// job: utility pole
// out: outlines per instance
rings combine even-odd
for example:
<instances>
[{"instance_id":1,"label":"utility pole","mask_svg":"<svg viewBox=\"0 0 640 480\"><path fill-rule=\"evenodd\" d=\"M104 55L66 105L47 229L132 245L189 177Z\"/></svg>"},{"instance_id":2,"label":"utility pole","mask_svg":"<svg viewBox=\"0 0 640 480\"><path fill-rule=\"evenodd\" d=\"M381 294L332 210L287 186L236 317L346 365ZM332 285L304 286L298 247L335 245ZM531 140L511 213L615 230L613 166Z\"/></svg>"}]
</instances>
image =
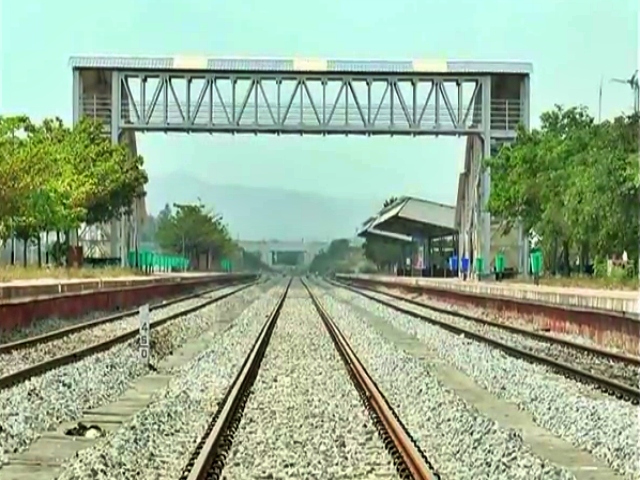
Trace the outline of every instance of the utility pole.
<instances>
[{"instance_id":1,"label":"utility pole","mask_svg":"<svg viewBox=\"0 0 640 480\"><path fill-rule=\"evenodd\" d=\"M599 89L598 110L598 123L601 123L602 111L602 107L603 87L603 77L601 76L600 84Z\"/></svg>"}]
</instances>

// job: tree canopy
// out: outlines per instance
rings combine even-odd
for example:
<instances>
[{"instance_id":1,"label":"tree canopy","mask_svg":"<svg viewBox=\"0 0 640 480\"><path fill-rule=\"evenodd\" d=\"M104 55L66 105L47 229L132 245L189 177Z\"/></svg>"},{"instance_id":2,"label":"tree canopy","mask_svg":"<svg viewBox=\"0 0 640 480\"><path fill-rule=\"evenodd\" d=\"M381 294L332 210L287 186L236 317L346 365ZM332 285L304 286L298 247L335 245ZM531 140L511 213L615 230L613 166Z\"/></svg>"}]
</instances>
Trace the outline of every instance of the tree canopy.
<instances>
[{"instance_id":1,"label":"tree canopy","mask_svg":"<svg viewBox=\"0 0 640 480\"><path fill-rule=\"evenodd\" d=\"M161 211L156 220L156 241L162 250L168 253L173 253L188 257L197 264L201 254L206 254L218 262L224 258L229 258L237 253L237 247L231 238L227 227L223 222L222 216L205 207L202 202L192 204L174 204L172 208L168 205Z\"/></svg>"},{"instance_id":2,"label":"tree canopy","mask_svg":"<svg viewBox=\"0 0 640 480\"><path fill-rule=\"evenodd\" d=\"M0 236L3 241L14 235L25 242L25 263L26 259L26 243L34 240L39 242L42 232L56 232L65 234L78 229L83 223L92 224L118 217L130 209L136 196L142 195L147 179L141 156L133 155L125 145L113 145L105 135L101 124L85 119L72 128L66 127L59 118L45 120L40 123L33 122L26 116L0 116Z\"/></svg>"},{"instance_id":3,"label":"tree canopy","mask_svg":"<svg viewBox=\"0 0 640 480\"><path fill-rule=\"evenodd\" d=\"M154 244L166 253L183 256L191 260L194 266L209 268L222 268L221 260L229 260L234 270L241 269L245 271L271 271L270 267L263 262L259 255L244 250L232 239L221 215L206 207L199 201L193 204L175 204L171 206L166 204L156 217L149 215L141 232L140 241L149 244ZM213 260L207 265L201 265L201 257L204 253Z\"/></svg>"},{"instance_id":4,"label":"tree canopy","mask_svg":"<svg viewBox=\"0 0 640 480\"><path fill-rule=\"evenodd\" d=\"M309 267L309 271L324 275L335 273L347 273L354 272L357 268L362 256L360 249L356 247L352 247L348 239L336 239L331 242L326 250L322 250L314 256Z\"/></svg>"},{"instance_id":5,"label":"tree canopy","mask_svg":"<svg viewBox=\"0 0 640 480\"><path fill-rule=\"evenodd\" d=\"M640 179L638 149L639 118L637 114L619 116L611 121L595 122L584 107L563 108L558 105L552 110L542 114L540 128L529 131L519 128L514 144L503 146L495 156L486 160L486 166L491 168L492 188L489 204L490 212L501 219L508 231L520 219L527 231L533 231L541 239L547 269L554 271L568 271L578 256L583 267L588 261L626 254L637 264L638 255L640 206Z\"/></svg>"},{"instance_id":6,"label":"tree canopy","mask_svg":"<svg viewBox=\"0 0 640 480\"><path fill-rule=\"evenodd\" d=\"M241 259L242 265L243 270L256 272L261 271L272 271L273 269L266 264L257 253L247 251L243 249L240 249L242 257Z\"/></svg>"},{"instance_id":7,"label":"tree canopy","mask_svg":"<svg viewBox=\"0 0 640 480\"><path fill-rule=\"evenodd\" d=\"M396 240L374 237L368 237L362 246L365 258L371 262L380 270L387 270L397 263L402 260L402 247ZM398 201L398 197L391 197L383 202L383 209Z\"/></svg>"}]
</instances>

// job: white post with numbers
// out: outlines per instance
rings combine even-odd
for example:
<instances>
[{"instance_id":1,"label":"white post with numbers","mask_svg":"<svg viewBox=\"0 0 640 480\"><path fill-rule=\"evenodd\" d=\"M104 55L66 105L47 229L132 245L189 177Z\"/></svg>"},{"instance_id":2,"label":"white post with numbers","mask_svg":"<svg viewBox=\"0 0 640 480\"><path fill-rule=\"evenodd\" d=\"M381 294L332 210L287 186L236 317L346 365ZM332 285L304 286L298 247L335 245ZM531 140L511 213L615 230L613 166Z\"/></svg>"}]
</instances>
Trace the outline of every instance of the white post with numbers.
<instances>
[{"instance_id":1,"label":"white post with numbers","mask_svg":"<svg viewBox=\"0 0 640 480\"><path fill-rule=\"evenodd\" d=\"M148 364L150 360L150 328L149 309L149 305L145 304L140 307L139 312L139 340L140 354L142 362Z\"/></svg>"}]
</instances>

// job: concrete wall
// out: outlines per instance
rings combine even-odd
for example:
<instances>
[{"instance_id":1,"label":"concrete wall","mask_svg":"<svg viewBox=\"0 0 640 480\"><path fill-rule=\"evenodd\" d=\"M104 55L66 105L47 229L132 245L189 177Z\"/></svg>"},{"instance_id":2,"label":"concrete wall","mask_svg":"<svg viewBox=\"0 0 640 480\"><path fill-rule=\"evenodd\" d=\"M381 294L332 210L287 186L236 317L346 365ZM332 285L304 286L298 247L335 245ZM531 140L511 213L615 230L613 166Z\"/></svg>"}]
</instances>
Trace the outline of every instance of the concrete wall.
<instances>
[{"instance_id":1,"label":"concrete wall","mask_svg":"<svg viewBox=\"0 0 640 480\"><path fill-rule=\"evenodd\" d=\"M273 240L267 241L245 241L241 240L239 243L242 248L249 252L255 252L259 253L263 262L270 266L272 261L271 252L286 251L300 251L304 252L304 264L308 265L320 250L327 248L330 242L311 242L297 241L299 242Z\"/></svg>"}]
</instances>

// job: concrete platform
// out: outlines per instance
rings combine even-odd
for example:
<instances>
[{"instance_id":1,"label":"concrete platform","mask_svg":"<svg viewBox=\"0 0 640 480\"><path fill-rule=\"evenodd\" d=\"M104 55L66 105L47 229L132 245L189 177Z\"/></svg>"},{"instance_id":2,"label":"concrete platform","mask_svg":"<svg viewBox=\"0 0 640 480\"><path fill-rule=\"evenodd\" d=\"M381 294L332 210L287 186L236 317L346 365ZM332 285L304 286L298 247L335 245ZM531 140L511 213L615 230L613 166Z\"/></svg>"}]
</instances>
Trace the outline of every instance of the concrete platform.
<instances>
[{"instance_id":1,"label":"concrete platform","mask_svg":"<svg viewBox=\"0 0 640 480\"><path fill-rule=\"evenodd\" d=\"M153 285L186 279L194 279L218 276L227 274L219 272L183 272L179 273L157 273L146 276L109 277L95 278L66 279L52 278L41 278L26 280L18 280L6 282L0 282L0 302L18 298L35 298L44 296L119 288L134 286Z\"/></svg>"},{"instance_id":2,"label":"concrete platform","mask_svg":"<svg viewBox=\"0 0 640 480\"><path fill-rule=\"evenodd\" d=\"M640 292L627 291L553 287L524 284L468 281L462 281L458 278L452 279L444 279L367 275L342 275L338 277L371 280L394 284L434 288L484 296L510 298L532 302L591 310L601 310L625 313L640 313Z\"/></svg>"},{"instance_id":3,"label":"concrete platform","mask_svg":"<svg viewBox=\"0 0 640 480\"><path fill-rule=\"evenodd\" d=\"M172 274L161 276L136 277L105 279L63 280L42 279L31 282L12 282L8 284L0 285L0 294L5 294L4 298L0 296L0 329L9 330L17 327L29 325L35 321L45 318L76 318L90 312L106 312L134 307L159 298L169 298L189 293L197 288L217 284L221 285L239 281L255 279L257 275L237 273L188 273L186 274Z\"/></svg>"},{"instance_id":4,"label":"concrete platform","mask_svg":"<svg viewBox=\"0 0 640 480\"><path fill-rule=\"evenodd\" d=\"M529 285L465 282L455 279L437 279L367 275L336 275L339 280L351 281L356 285L375 288L397 288L463 307L473 306L496 311L504 315L514 315L528 320L539 330L582 336L605 348L612 348L633 355L640 355L640 315L638 311L638 295L631 292L615 292L580 289L566 289Z\"/></svg>"}]
</instances>

